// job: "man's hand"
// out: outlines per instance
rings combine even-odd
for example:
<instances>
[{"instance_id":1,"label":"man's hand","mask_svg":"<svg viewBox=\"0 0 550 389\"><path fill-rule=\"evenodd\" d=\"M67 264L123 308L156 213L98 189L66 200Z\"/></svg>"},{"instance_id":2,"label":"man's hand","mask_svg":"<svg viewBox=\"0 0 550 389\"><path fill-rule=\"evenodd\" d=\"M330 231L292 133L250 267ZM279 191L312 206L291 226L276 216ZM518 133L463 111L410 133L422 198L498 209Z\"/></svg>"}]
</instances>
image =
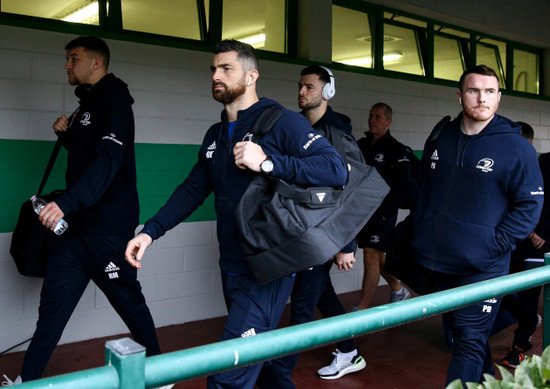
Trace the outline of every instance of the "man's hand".
<instances>
[{"instance_id":1,"label":"man's hand","mask_svg":"<svg viewBox=\"0 0 550 389\"><path fill-rule=\"evenodd\" d=\"M545 244L545 240L538 235L534 232L532 232L529 236L529 238L531 242L536 249L540 249Z\"/></svg>"},{"instance_id":2,"label":"man's hand","mask_svg":"<svg viewBox=\"0 0 550 389\"><path fill-rule=\"evenodd\" d=\"M342 270L347 271L352 269L353 265L356 261L355 256L354 258L354 253L341 253L341 252L336 255L336 263L338 267L339 270Z\"/></svg>"},{"instance_id":3,"label":"man's hand","mask_svg":"<svg viewBox=\"0 0 550 389\"><path fill-rule=\"evenodd\" d=\"M38 218L41 223L48 229L53 230L57 224L64 216L63 212L56 203L52 201L47 204L40 212Z\"/></svg>"},{"instance_id":4,"label":"man's hand","mask_svg":"<svg viewBox=\"0 0 550 389\"><path fill-rule=\"evenodd\" d=\"M141 261L146 249L152 244L152 238L148 235L144 233L140 233L127 243L127 247L125 253L125 258L128 263L132 266L139 269L142 267Z\"/></svg>"},{"instance_id":5,"label":"man's hand","mask_svg":"<svg viewBox=\"0 0 550 389\"><path fill-rule=\"evenodd\" d=\"M54 122L53 126L52 126L55 132L63 132L67 131L68 127L68 118L63 114Z\"/></svg>"},{"instance_id":6,"label":"man's hand","mask_svg":"<svg viewBox=\"0 0 550 389\"><path fill-rule=\"evenodd\" d=\"M235 159L235 164L241 169L249 169L256 172L261 172L260 165L266 158L266 155L258 144L248 141L243 141L237 143L234 148L233 152Z\"/></svg>"}]
</instances>

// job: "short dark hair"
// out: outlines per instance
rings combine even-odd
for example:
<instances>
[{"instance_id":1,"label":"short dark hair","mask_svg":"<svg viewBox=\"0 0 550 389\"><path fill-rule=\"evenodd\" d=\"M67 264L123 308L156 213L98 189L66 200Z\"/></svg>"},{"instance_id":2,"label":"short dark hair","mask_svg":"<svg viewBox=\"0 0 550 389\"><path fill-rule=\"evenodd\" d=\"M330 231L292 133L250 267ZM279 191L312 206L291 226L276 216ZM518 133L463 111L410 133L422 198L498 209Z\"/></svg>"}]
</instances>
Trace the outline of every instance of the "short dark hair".
<instances>
[{"instance_id":1,"label":"short dark hair","mask_svg":"<svg viewBox=\"0 0 550 389\"><path fill-rule=\"evenodd\" d=\"M534 131L532 127L528 124L524 122L520 121L515 122L521 126L521 135L525 138L529 140L533 140L534 138Z\"/></svg>"},{"instance_id":2,"label":"short dark hair","mask_svg":"<svg viewBox=\"0 0 550 389\"><path fill-rule=\"evenodd\" d=\"M259 62L256 53L255 49L249 44L232 39L228 39L218 42L213 53L216 54L234 51L237 52L237 57L240 61L246 71L255 70L259 70Z\"/></svg>"},{"instance_id":3,"label":"short dark hair","mask_svg":"<svg viewBox=\"0 0 550 389\"><path fill-rule=\"evenodd\" d=\"M70 50L77 47L83 47L87 51L92 51L102 57L105 68L107 68L109 64L110 58L110 51L108 45L100 38L92 36L81 36L74 39L65 45L65 50Z\"/></svg>"},{"instance_id":4,"label":"short dark hair","mask_svg":"<svg viewBox=\"0 0 550 389\"><path fill-rule=\"evenodd\" d=\"M374 104L371 108L371 110L375 108L384 108L385 110L384 115L386 118L387 119L392 119L393 111L391 107L387 104L382 102L381 102Z\"/></svg>"},{"instance_id":5,"label":"short dark hair","mask_svg":"<svg viewBox=\"0 0 550 389\"><path fill-rule=\"evenodd\" d=\"M491 68L485 65L477 65L472 67L471 67L464 71L460 78L459 83L459 89L462 93L463 91L463 86L466 76L470 74L478 74L482 75L495 77L500 85L500 80L496 72Z\"/></svg>"},{"instance_id":6,"label":"short dark hair","mask_svg":"<svg viewBox=\"0 0 550 389\"><path fill-rule=\"evenodd\" d=\"M299 76L303 76L313 74L318 75L320 80L326 83L330 83L331 82L329 74L325 68L319 65L310 65L304 68L303 68Z\"/></svg>"}]
</instances>

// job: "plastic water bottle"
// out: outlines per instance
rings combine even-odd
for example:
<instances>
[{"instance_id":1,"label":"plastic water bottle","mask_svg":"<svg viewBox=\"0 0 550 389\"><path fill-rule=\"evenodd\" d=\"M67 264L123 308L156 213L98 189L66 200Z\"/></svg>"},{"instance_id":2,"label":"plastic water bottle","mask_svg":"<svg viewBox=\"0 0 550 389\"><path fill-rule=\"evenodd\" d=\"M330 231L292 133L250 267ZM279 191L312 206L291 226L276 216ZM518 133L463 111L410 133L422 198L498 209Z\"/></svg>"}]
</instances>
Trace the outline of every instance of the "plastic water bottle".
<instances>
[{"instance_id":1,"label":"plastic water bottle","mask_svg":"<svg viewBox=\"0 0 550 389\"><path fill-rule=\"evenodd\" d=\"M36 214L40 214L41 210L44 208L47 203L45 200L36 196L32 196L31 199L30 199L34 210ZM64 219L60 219L56 225L53 231L56 235L60 235L64 233L67 229L68 228L68 224Z\"/></svg>"}]
</instances>

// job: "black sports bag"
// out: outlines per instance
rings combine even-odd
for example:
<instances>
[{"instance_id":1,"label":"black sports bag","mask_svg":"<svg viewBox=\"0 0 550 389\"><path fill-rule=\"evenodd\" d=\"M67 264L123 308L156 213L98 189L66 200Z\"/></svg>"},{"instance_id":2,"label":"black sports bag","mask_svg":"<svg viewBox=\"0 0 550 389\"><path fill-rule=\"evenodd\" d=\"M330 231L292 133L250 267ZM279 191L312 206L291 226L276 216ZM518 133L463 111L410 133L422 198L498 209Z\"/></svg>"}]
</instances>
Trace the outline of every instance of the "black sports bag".
<instances>
[{"instance_id":1,"label":"black sports bag","mask_svg":"<svg viewBox=\"0 0 550 389\"><path fill-rule=\"evenodd\" d=\"M388 185L374 168L357 159L345 158L349 169L347 184L341 188L302 188L279 179L259 174L253 178L238 205L236 212L237 221L242 236L246 260L250 268L260 283L266 283L308 268L325 263L333 257L347 244L352 240L376 210L389 190ZM251 132L260 136L270 130L282 114L282 109L266 109L256 121ZM339 141L332 141L340 153L342 148L349 149L344 155L361 155L353 138L342 137Z\"/></svg>"}]
</instances>

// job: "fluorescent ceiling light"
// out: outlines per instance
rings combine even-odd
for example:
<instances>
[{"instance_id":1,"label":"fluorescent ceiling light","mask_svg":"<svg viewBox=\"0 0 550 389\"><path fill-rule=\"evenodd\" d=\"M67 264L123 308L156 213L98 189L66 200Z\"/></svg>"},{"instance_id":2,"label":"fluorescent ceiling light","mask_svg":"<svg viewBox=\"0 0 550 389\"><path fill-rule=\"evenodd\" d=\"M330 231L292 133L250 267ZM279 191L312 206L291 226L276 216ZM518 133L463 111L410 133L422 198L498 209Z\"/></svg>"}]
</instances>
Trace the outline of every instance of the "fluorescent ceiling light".
<instances>
[{"instance_id":1,"label":"fluorescent ceiling light","mask_svg":"<svg viewBox=\"0 0 550 389\"><path fill-rule=\"evenodd\" d=\"M93 21L98 19L99 7L97 2L92 2L70 13L62 18L63 21L79 23L92 23Z\"/></svg>"},{"instance_id":2,"label":"fluorescent ceiling light","mask_svg":"<svg viewBox=\"0 0 550 389\"><path fill-rule=\"evenodd\" d=\"M387 63L390 62L400 62L400 60L405 56L400 52L392 52L394 53L389 53L384 55L383 58L383 62Z\"/></svg>"},{"instance_id":3,"label":"fluorescent ceiling light","mask_svg":"<svg viewBox=\"0 0 550 389\"><path fill-rule=\"evenodd\" d=\"M256 48L264 47L266 38L265 34L263 31L259 31L259 32L246 36L240 38L236 38L237 40L248 44Z\"/></svg>"},{"instance_id":4,"label":"fluorescent ceiling light","mask_svg":"<svg viewBox=\"0 0 550 389\"><path fill-rule=\"evenodd\" d=\"M366 57L356 57L345 59L334 61L341 63L354 66L370 67L372 63L372 57L368 56ZM391 52L383 55L383 62L386 64L396 63L401 61L405 56L400 52Z\"/></svg>"},{"instance_id":5,"label":"fluorescent ceiling light","mask_svg":"<svg viewBox=\"0 0 550 389\"><path fill-rule=\"evenodd\" d=\"M372 62L372 58L370 57L357 57L355 58L343 59L335 62L339 62L344 64L353 66L370 67Z\"/></svg>"}]
</instances>

